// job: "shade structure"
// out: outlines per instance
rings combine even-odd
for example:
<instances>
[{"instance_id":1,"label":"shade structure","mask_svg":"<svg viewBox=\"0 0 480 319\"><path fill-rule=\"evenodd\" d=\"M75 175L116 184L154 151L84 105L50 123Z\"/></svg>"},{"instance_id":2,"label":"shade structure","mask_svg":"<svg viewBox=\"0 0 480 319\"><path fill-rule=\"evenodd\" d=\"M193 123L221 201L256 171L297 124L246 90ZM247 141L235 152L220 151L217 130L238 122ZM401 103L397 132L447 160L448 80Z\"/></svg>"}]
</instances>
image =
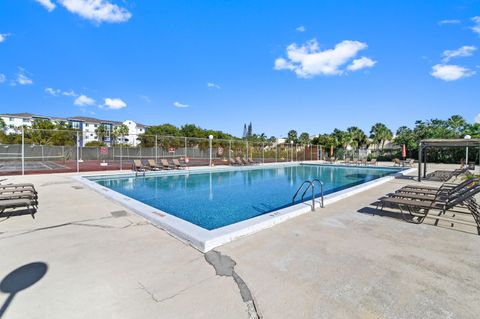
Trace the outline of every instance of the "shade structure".
<instances>
[{"instance_id":1,"label":"shade structure","mask_svg":"<svg viewBox=\"0 0 480 319\"><path fill-rule=\"evenodd\" d=\"M427 177L427 152L428 148L433 148L437 147L441 148L454 147L478 147L480 150L480 139L476 138L472 139L427 139L419 141L418 164L418 181L421 181L422 177L422 162L423 164L423 178ZM480 156L480 151L478 155ZM480 163L480 157L479 161Z\"/></svg>"}]
</instances>

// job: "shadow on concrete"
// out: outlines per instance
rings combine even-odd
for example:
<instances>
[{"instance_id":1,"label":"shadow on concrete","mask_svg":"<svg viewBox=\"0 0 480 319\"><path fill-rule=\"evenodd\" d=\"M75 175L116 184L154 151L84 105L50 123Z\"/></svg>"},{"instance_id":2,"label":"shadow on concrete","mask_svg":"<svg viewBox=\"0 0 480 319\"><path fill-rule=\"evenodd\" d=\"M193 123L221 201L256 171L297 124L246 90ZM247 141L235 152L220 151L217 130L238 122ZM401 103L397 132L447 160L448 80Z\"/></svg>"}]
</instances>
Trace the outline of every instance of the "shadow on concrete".
<instances>
[{"instance_id":1,"label":"shadow on concrete","mask_svg":"<svg viewBox=\"0 0 480 319\"><path fill-rule=\"evenodd\" d=\"M398 219L402 219L401 213L388 210L386 210L376 209L376 203L372 203L374 204L370 204L375 207L364 207L358 210L357 209L357 213L360 213L368 215L375 216L388 217Z\"/></svg>"},{"instance_id":2,"label":"shadow on concrete","mask_svg":"<svg viewBox=\"0 0 480 319\"><path fill-rule=\"evenodd\" d=\"M30 210L27 209L17 210L6 212L0 213L0 218L4 218L4 220L5 220L11 217L19 216L30 215L34 218L37 211L37 210L33 208Z\"/></svg>"},{"instance_id":3,"label":"shadow on concrete","mask_svg":"<svg viewBox=\"0 0 480 319\"><path fill-rule=\"evenodd\" d=\"M44 276L47 271L48 267L46 263L40 262L34 262L22 266L14 270L7 275L0 283L0 291L9 295L8 297L0 309L0 318L2 318L13 299L17 293L32 286L37 282Z\"/></svg>"}]
</instances>

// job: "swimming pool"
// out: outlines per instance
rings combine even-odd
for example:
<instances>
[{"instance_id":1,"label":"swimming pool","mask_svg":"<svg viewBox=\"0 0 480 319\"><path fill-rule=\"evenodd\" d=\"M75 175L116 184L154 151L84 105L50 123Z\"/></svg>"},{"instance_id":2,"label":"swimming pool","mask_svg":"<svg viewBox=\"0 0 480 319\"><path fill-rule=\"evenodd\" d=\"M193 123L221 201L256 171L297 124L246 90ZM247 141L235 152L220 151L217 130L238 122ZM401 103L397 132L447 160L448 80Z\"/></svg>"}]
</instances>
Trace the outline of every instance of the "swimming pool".
<instances>
[{"instance_id":1,"label":"swimming pool","mask_svg":"<svg viewBox=\"0 0 480 319\"><path fill-rule=\"evenodd\" d=\"M303 181L316 178L324 182L324 194L327 195L386 176L398 173L400 169L392 168L324 165L297 165L270 167L254 167L231 170L203 172L185 171L181 173L149 175L140 177L131 176L91 177L89 179L109 189L188 222L210 231L273 212L292 205L292 197ZM320 191L318 186L316 192L318 196ZM295 203L300 203L300 197ZM306 201L312 197L305 197Z\"/></svg>"}]
</instances>

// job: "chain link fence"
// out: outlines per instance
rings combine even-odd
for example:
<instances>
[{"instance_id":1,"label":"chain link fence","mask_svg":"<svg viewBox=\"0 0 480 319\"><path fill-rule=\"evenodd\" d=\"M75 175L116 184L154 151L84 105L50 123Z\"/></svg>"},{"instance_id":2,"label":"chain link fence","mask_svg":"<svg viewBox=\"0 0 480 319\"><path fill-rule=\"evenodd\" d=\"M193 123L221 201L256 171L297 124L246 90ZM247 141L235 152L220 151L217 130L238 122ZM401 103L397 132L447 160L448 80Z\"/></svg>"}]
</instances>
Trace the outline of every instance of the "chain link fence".
<instances>
[{"instance_id":1,"label":"chain link fence","mask_svg":"<svg viewBox=\"0 0 480 319\"><path fill-rule=\"evenodd\" d=\"M47 130L24 128L13 134L0 136L0 175L40 173L76 172L89 171L112 170L130 170L134 160L139 160L145 164L149 159L158 163L162 160L178 159L189 166L230 165L232 160L238 159L251 160L258 163L267 163L318 160L320 147L313 145L279 144L275 142L263 142L234 139L230 140L171 136L145 135L97 136L92 132L82 132L74 130Z\"/></svg>"}]
</instances>

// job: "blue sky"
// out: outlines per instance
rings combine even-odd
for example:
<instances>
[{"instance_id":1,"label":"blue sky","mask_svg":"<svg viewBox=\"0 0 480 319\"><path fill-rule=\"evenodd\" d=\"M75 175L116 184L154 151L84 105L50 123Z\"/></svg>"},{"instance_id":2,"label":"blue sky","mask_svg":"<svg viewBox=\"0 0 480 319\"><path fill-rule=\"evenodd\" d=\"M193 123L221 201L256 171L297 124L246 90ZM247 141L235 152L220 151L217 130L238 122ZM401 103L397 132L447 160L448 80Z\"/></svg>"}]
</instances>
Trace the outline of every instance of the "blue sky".
<instances>
[{"instance_id":1,"label":"blue sky","mask_svg":"<svg viewBox=\"0 0 480 319\"><path fill-rule=\"evenodd\" d=\"M315 134L355 125L367 131L374 122L383 122L393 130L404 124L412 126L417 119L446 118L453 114L461 114L471 123L480 112L480 1L296 1L224 0L212 1L152 0L118 1L96 0L1 0L0 8L0 112L27 112L60 116L82 115L115 120L131 119L146 124L172 123L178 125L189 123L241 135L244 123L252 122L255 132L284 137L290 128Z\"/></svg>"}]
</instances>

